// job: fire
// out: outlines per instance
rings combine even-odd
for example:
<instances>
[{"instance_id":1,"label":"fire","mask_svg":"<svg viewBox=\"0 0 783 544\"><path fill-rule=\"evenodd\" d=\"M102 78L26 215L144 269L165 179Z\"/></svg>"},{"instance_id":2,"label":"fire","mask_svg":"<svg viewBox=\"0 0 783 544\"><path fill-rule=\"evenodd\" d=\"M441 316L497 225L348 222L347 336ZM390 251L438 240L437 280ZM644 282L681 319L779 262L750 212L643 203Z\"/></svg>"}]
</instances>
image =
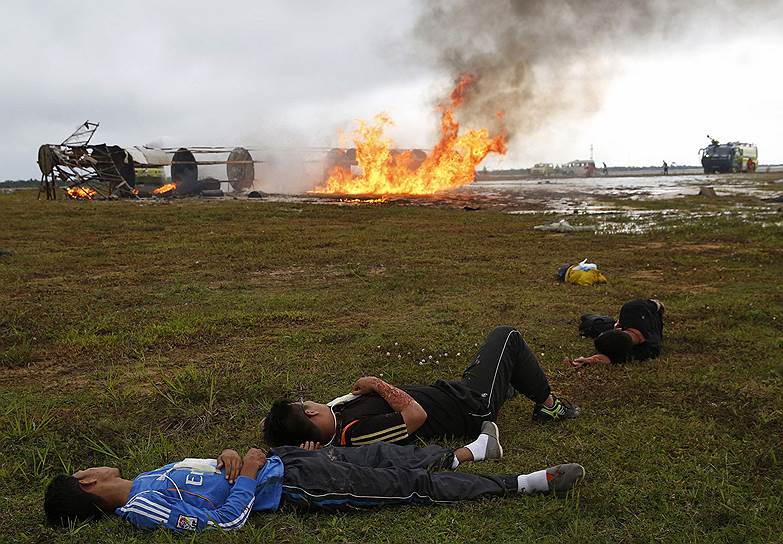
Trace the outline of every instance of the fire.
<instances>
[{"instance_id":1,"label":"fire","mask_svg":"<svg viewBox=\"0 0 783 544\"><path fill-rule=\"evenodd\" d=\"M314 192L344 194L412 195L428 195L469 184L474 180L477 165L491 152L506 153L505 134L502 130L498 135L491 136L488 129L472 129L460 135L454 112L465 101L465 94L475 82L475 77L468 74L460 77L450 96L448 103L440 106L441 121L439 141L425 159L418 166L412 151L395 152L393 141L384 135L385 127L394 124L387 114L376 115L373 125L361 120L352 137L356 146L356 159L362 173L356 177L345 166L336 166L323 186L316 188Z\"/></svg>"},{"instance_id":2,"label":"fire","mask_svg":"<svg viewBox=\"0 0 783 544\"><path fill-rule=\"evenodd\" d=\"M176 184L174 183L167 183L156 189L153 192L154 195L163 195L175 190L176 188Z\"/></svg>"},{"instance_id":3,"label":"fire","mask_svg":"<svg viewBox=\"0 0 783 544\"><path fill-rule=\"evenodd\" d=\"M73 186L65 189L65 190L69 197L75 199L88 200L92 200L97 193L96 191L89 187L85 186Z\"/></svg>"}]
</instances>

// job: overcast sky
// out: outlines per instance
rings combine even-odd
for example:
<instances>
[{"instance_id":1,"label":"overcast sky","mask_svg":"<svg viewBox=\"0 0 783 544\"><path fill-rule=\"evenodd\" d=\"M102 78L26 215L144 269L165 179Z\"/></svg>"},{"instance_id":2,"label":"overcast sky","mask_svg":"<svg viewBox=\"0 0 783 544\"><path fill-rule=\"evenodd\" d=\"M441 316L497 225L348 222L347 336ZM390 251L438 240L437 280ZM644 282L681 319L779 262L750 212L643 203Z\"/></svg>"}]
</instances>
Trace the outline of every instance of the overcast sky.
<instances>
[{"instance_id":1,"label":"overcast sky","mask_svg":"<svg viewBox=\"0 0 783 544\"><path fill-rule=\"evenodd\" d=\"M438 68L432 58L418 51L412 30L420 14L420 3L412 0L319 2L311 1L121 1L37 2L4 0L0 20L0 180L41 176L34 161L40 143L58 143L85 119L102 123L95 141L120 144L314 146L336 146L339 130L350 131L353 121L385 110L397 121L392 133L402 147L430 147L436 136L433 103L449 86L453 76ZM761 163L783 163L783 31L783 2L773 3L751 32L737 20L737 28L708 43L686 38L613 58L613 75L593 112L557 114L538 132L518 135L505 158L488 161L489 167L525 167L537 162L562 162L587 156L592 143L596 160L611 165L644 165L668 162L696 164L707 133L723 139L757 142Z\"/></svg>"}]
</instances>

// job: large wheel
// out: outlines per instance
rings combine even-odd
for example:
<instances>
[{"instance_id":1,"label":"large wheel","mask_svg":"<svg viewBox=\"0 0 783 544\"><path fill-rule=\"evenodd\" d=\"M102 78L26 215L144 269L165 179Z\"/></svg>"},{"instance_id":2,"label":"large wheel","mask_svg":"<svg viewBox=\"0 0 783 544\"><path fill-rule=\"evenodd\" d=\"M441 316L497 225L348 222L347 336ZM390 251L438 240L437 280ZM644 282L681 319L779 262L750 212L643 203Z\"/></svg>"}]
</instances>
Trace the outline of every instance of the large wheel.
<instances>
[{"instance_id":1,"label":"large wheel","mask_svg":"<svg viewBox=\"0 0 783 544\"><path fill-rule=\"evenodd\" d=\"M187 194L196 192L198 188L198 166L195 158L191 151L185 148L179 148L172 157L171 166L171 174L172 180L176 185L176 191L181 194Z\"/></svg>"},{"instance_id":2,"label":"large wheel","mask_svg":"<svg viewBox=\"0 0 783 544\"><path fill-rule=\"evenodd\" d=\"M51 146L46 144L39 147L38 156L38 163L40 171L45 175L48 175L52 174L54 168L59 162L56 155Z\"/></svg>"},{"instance_id":3,"label":"large wheel","mask_svg":"<svg viewBox=\"0 0 783 544\"><path fill-rule=\"evenodd\" d=\"M248 150L241 147L236 147L230 154L227 161L227 177L234 190L247 190L252 188L255 178L255 172L253 158Z\"/></svg>"}]
</instances>

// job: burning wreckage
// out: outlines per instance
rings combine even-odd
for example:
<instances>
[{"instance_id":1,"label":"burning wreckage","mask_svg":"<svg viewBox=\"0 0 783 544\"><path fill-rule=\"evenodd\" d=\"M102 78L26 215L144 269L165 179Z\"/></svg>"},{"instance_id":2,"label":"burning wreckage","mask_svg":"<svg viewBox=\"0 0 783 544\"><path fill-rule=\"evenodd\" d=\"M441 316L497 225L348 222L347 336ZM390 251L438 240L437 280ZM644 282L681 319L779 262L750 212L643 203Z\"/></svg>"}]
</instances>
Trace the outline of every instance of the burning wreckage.
<instances>
[{"instance_id":1,"label":"burning wreckage","mask_svg":"<svg viewBox=\"0 0 783 544\"><path fill-rule=\"evenodd\" d=\"M57 187L62 187L69 197L77 199L135 198L166 195L187 195L222 196L221 184L226 183L233 192L250 191L258 178L255 165L275 161L258 159L245 147L184 147L174 148L141 146L127 147L90 143L99 124L87 121L60 144L46 144L39 147L38 162L42 175L39 196L43 193L47 199L56 199ZM467 91L476 83L476 77L463 73L446 100L438 106L440 117L440 139L428 152L418 149L398 149L385 134L385 128L394 123L386 114L378 114L372 123L361 122L353 133L354 149L306 148L310 157L304 163L317 163L322 181L312 192L328 195L423 196L454 189L474 182L477 165L490 153L506 153L506 134L499 111L500 126L494 135L486 128L461 131L454 112L463 104ZM199 166L226 165L226 180L199 177ZM170 169L170 180L165 175L166 168Z\"/></svg>"},{"instance_id":2,"label":"burning wreckage","mask_svg":"<svg viewBox=\"0 0 783 544\"><path fill-rule=\"evenodd\" d=\"M39 195L45 194L47 199L56 199L57 188L61 187L68 197L78 199L101 199L121 197L133 198L146 196L207 194L220 192L221 181L214 178L199 179L199 165L226 165L227 181L234 191L248 190L252 187L255 177L255 164L263 161L254 160L249 150L244 148L201 147L157 148L146 146L123 147L112 145L91 143L99 124L86 121L61 143L41 145L38 152L38 164L42 174ZM196 160L196 155L218 158ZM165 174L165 167L170 168L170 181Z\"/></svg>"},{"instance_id":3,"label":"burning wreckage","mask_svg":"<svg viewBox=\"0 0 783 544\"><path fill-rule=\"evenodd\" d=\"M254 159L253 154L260 151L241 147L181 147L177 148L142 146L123 147L112 145L90 143L100 123L86 121L61 143L41 145L38 152L38 164L42 174L38 196L45 195L47 200L57 199L57 189L62 188L67 197L80 200L198 195L207 196L223 196L222 184L227 182L231 191L238 193L250 191L257 178L256 165L272 161ZM308 148L305 162L314 163L322 172L321 181L328 179L333 172L340 171L349 177L358 170L357 148ZM415 169L423 163L428 154L421 149L407 150L392 149L389 154L404 161L408 168ZM213 166L225 165L225 180L199 176L199 166ZM166 168L170 168L170 177L166 177Z\"/></svg>"}]
</instances>

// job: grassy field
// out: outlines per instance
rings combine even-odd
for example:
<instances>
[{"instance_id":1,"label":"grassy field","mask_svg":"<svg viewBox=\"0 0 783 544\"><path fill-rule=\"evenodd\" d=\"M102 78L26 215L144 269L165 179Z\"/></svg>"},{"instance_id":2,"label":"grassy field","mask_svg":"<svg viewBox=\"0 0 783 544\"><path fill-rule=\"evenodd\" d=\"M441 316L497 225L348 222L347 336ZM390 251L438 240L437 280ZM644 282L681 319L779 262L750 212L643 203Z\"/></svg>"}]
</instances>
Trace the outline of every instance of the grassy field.
<instances>
[{"instance_id":1,"label":"grassy field","mask_svg":"<svg viewBox=\"0 0 783 544\"><path fill-rule=\"evenodd\" d=\"M141 533L115 519L64 531L45 526L41 505L45 483L56 473L90 465L118 465L127 477L186 456L215 456L224 446L240 450L261 443L258 419L280 393L326 400L346 392L358 375L380 375L393 383L424 383L459 375L477 345L496 324L517 325L541 359L556 392L582 405L583 417L563 425L540 427L531 422L532 402L518 397L507 404L499 420L506 452L503 462L479 464L470 469L514 473L566 461L582 462L589 476L574 496L502 499L443 507L414 507L330 515L256 515L238 534L203 534L192 541L265 542L783 542L783 309L781 212L771 221L750 221L717 212L734 209L736 202L721 198L707 204L695 197L653 205L708 210L715 216L666 222L668 228L644 234L540 233L531 227L553 217L390 205L338 206L232 201L181 200L164 203L36 201L34 191L0 194L0 250L12 252L0 258L0 541L13 542L118 542L181 541L163 532ZM661 360L575 372L561 363L563 356L590 354L592 345L576 335L581 312L616 313L623 301L636 297L659 297L667 306L665 351ZM553 277L558 265L587 257L600 264L610 284L592 288L558 284Z\"/></svg>"}]
</instances>

